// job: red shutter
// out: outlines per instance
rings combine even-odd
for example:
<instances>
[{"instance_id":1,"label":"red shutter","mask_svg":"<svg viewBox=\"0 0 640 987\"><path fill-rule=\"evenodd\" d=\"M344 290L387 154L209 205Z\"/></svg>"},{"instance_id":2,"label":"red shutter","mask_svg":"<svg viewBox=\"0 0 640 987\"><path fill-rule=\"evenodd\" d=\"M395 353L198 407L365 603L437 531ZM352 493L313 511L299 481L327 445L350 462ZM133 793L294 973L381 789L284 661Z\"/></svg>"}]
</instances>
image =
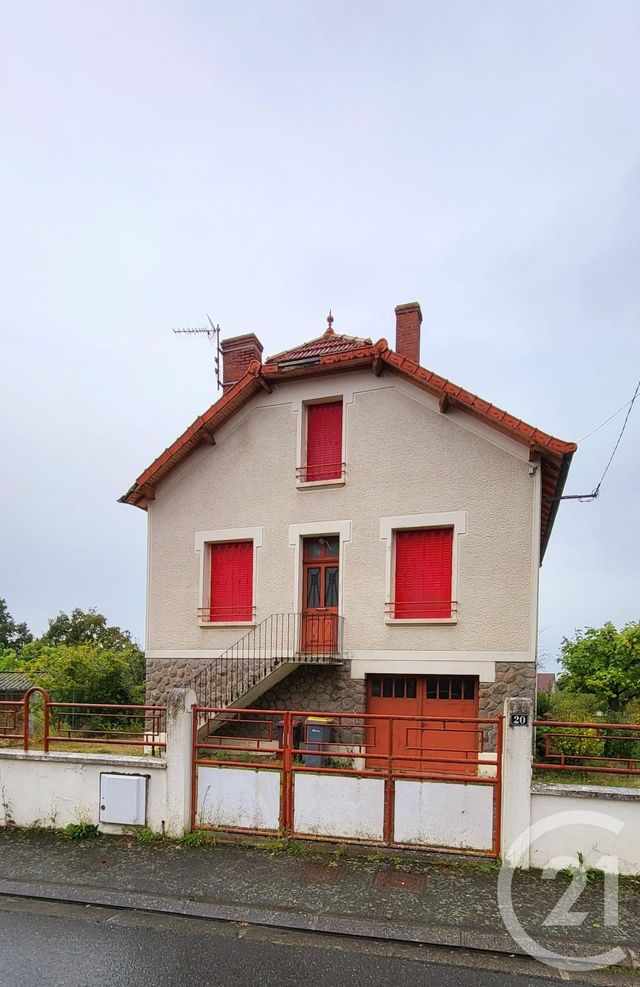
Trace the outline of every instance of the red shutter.
<instances>
[{"instance_id":1,"label":"red shutter","mask_svg":"<svg viewBox=\"0 0 640 987\"><path fill-rule=\"evenodd\" d=\"M214 622L239 621L251 621L253 617L253 542L213 543L210 548L211 558L210 605L210 620Z\"/></svg>"},{"instance_id":2,"label":"red shutter","mask_svg":"<svg viewBox=\"0 0 640 987\"><path fill-rule=\"evenodd\" d=\"M397 531L395 541L396 572L395 587L395 618L418 619L452 617L452 560L453 528L434 528L432 529Z\"/></svg>"},{"instance_id":3,"label":"red shutter","mask_svg":"<svg viewBox=\"0 0 640 987\"><path fill-rule=\"evenodd\" d=\"M307 437L306 478L307 482L342 477L342 418L343 410L342 401L307 405Z\"/></svg>"}]
</instances>

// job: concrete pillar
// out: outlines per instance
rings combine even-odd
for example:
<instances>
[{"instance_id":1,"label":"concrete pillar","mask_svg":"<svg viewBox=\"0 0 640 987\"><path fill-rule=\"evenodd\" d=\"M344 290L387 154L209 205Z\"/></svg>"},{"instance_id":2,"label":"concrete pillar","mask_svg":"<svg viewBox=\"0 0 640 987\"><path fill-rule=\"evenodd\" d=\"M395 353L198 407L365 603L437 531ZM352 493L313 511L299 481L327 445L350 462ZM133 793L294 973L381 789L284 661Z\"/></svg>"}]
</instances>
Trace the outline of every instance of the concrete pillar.
<instances>
[{"instance_id":1,"label":"concrete pillar","mask_svg":"<svg viewBox=\"0 0 640 987\"><path fill-rule=\"evenodd\" d=\"M502 804L501 853L504 864L514 868L529 869L529 835L531 804L533 722L534 706L531 698L507 698L504 705L504 731L502 777Z\"/></svg>"},{"instance_id":2,"label":"concrete pillar","mask_svg":"<svg viewBox=\"0 0 640 987\"><path fill-rule=\"evenodd\" d=\"M192 738L192 708L197 702L194 690L177 688L169 691L166 698L166 810L165 827L167 835L171 837L179 837L191 829Z\"/></svg>"}]
</instances>

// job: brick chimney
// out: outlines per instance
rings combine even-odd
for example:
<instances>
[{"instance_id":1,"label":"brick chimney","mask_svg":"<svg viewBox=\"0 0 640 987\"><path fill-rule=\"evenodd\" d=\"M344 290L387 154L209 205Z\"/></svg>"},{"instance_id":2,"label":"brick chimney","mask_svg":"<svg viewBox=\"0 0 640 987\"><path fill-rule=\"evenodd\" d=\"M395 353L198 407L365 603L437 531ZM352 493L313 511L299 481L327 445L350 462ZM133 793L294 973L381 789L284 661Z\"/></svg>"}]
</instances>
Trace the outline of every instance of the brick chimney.
<instances>
[{"instance_id":1,"label":"brick chimney","mask_svg":"<svg viewBox=\"0 0 640 987\"><path fill-rule=\"evenodd\" d=\"M222 374L223 392L227 390L241 378L247 370L251 361L256 360L261 363L262 361L263 346L254 333L243 335L223 340L220 345L222 356Z\"/></svg>"},{"instance_id":2,"label":"brick chimney","mask_svg":"<svg viewBox=\"0 0 640 987\"><path fill-rule=\"evenodd\" d=\"M396 320L396 339L395 350L398 354L418 363L420 362L420 342L422 315L420 304L416 301L395 306Z\"/></svg>"}]
</instances>

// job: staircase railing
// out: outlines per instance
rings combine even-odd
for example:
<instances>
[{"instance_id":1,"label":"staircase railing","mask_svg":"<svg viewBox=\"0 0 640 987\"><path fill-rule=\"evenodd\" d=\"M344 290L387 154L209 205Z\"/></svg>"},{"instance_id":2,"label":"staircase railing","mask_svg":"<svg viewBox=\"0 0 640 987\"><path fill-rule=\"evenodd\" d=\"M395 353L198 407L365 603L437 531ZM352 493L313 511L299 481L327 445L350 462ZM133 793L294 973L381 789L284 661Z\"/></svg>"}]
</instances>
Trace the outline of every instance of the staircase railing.
<instances>
[{"instance_id":1,"label":"staircase railing","mask_svg":"<svg viewBox=\"0 0 640 987\"><path fill-rule=\"evenodd\" d=\"M279 666L286 663L308 664L336 661L342 659L344 618L334 613L279 613L269 615L219 656L204 667L189 684L196 693L199 706L228 707L245 694Z\"/></svg>"}]
</instances>

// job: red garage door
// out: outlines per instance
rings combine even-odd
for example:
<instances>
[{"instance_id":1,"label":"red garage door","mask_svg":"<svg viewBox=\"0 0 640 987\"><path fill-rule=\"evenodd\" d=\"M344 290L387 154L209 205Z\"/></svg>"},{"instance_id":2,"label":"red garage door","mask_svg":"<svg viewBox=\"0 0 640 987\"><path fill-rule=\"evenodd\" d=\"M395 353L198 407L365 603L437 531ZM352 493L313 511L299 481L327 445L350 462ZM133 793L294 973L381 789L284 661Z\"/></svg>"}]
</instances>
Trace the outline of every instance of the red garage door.
<instances>
[{"instance_id":1,"label":"red garage door","mask_svg":"<svg viewBox=\"0 0 640 987\"><path fill-rule=\"evenodd\" d=\"M478 724L458 721L478 718L478 677L450 675L427 676L373 675L367 677L367 713L392 717L426 717L430 719L375 721L369 737L370 753L388 755L390 746L395 759L396 767L438 774L476 773L476 761L480 744ZM371 761L372 766L384 767L382 760L374 757Z\"/></svg>"}]
</instances>

